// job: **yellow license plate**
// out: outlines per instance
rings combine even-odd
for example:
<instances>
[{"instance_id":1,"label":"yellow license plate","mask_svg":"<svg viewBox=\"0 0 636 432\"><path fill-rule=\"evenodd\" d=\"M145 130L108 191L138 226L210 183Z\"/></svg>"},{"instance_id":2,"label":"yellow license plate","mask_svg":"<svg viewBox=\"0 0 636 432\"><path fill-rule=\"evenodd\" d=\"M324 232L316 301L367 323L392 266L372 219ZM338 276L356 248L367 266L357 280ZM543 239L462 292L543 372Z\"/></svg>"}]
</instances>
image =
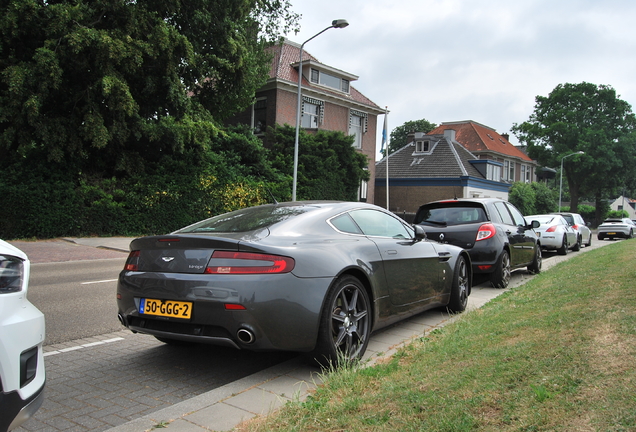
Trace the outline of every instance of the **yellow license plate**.
<instances>
[{"instance_id":1,"label":"yellow license plate","mask_svg":"<svg viewBox=\"0 0 636 432\"><path fill-rule=\"evenodd\" d=\"M616 235L616 232L608 232L607 235Z\"/></svg>"},{"instance_id":2,"label":"yellow license plate","mask_svg":"<svg viewBox=\"0 0 636 432\"><path fill-rule=\"evenodd\" d=\"M164 300L141 298L139 306L139 314L187 319L191 319L192 306L192 302L185 302L168 300Z\"/></svg>"}]
</instances>

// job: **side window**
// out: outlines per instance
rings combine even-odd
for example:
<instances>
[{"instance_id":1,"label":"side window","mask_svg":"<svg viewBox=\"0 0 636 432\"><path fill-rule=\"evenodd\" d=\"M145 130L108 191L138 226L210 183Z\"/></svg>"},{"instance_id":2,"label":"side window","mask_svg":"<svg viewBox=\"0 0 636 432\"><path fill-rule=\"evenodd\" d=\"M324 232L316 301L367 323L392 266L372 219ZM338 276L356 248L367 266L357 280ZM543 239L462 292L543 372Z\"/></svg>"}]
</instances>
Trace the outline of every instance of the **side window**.
<instances>
[{"instance_id":1,"label":"side window","mask_svg":"<svg viewBox=\"0 0 636 432\"><path fill-rule=\"evenodd\" d=\"M355 210L349 213L362 230L365 235L383 237L411 239L413 236L407 229L405 225L396 218L382 212L374 210Z\"/></svg>"},{"instance_id":2,"label":"side window","mask_svg":"<svg viewBox=\"0 0 636 432\"><path fill-rule=\"evenodd\" d=\"M354 234L362 234L361 230L352 219L349 214L342 214L330 220L330 223L338 230L342 232Z\"/></svg>"},{"instance_id":3,"label":"side window","mask_svg":"<svg viewBox=\"0 0 636 432\"><path fill-rule=\"evenodd\" d=\"M526 224L525 220L523 216L515 207L510 204L506 204L513 218L515 223L514 224L518 226L525 226Z\"/></svg>"},{"instance_id":4,"label":"side window","mask_svg":"<svg viewBox=\"0 0 636 432\"><path fill-rule=\"evenodd\" d=\"M503 202L496 202L495 201L494 206L498 213L503 223L507 225L515 225L511 216Z\"/></svg>"}]
</instances>

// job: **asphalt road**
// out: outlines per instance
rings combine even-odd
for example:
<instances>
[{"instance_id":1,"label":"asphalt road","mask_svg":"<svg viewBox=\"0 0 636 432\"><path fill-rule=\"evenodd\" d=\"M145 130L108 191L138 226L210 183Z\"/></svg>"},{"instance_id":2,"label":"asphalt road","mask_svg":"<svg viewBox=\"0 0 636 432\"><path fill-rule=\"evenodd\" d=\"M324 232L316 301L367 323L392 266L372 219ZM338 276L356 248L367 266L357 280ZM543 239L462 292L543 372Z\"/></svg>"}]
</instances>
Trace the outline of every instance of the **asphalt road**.
<instances>
[{"instance_id":1,"label":"asphalt road","mask_svg":"<svg viewBox=\"0 0 636 432\"><path fill-rule=\"evenodd\" d=\"M46 318L46 333L45 346L118 331L123 328L117 319L116 290L116 280L125 263L126 255L122 253L120 258L85 260L32 264L28 297L30 301L43 312Z\"/></svg>"}]
</instances>

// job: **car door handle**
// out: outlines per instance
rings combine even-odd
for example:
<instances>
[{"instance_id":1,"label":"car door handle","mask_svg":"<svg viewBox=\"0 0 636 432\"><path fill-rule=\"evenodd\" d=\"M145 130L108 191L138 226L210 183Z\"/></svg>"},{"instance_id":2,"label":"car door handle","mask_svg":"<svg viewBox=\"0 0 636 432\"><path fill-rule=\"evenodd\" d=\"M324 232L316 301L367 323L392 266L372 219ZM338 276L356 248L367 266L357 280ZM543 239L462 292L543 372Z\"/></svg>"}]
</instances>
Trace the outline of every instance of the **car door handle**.
<instances>
[{"instance_id":1,"label":"car door handle","mask_svg":"<svg viewBox=\"0 0 636 432\"><path fill-rule=\"evenodd\" d=\"M397 251L395 250L388 250L385 252L389 255L397 255Z\"/></svg>"}]
</instances>

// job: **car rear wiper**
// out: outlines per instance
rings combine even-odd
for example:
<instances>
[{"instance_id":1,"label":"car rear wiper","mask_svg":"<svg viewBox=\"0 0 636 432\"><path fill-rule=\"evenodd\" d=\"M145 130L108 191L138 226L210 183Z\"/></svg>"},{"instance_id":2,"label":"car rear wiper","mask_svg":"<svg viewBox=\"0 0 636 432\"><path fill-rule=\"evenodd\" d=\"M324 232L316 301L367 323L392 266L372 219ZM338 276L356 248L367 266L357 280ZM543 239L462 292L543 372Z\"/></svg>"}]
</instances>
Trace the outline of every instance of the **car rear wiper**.
<instances>
[{"instance_id":1,"label":"car rear wiper","mask_svg":"<svg viewBox=\"0 0 636 432\"><path fill-rule=\"evenodd\" d=\"M437 221L429 220L425 220L419 223L424 223L436 225L443 226L447 226L447 222L445 221Z\"/></svg>"}]
</instances>

